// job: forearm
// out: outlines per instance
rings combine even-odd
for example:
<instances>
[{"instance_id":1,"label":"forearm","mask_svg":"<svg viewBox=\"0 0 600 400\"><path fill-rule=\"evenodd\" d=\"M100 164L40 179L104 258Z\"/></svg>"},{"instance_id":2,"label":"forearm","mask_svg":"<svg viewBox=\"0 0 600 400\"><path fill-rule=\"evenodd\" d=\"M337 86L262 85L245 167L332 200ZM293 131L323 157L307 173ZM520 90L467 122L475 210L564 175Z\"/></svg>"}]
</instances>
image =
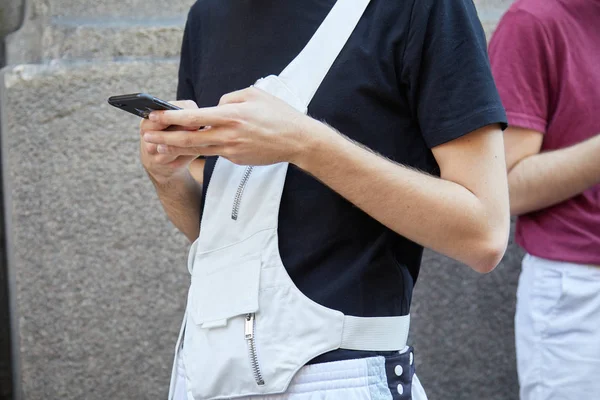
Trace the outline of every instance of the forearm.
<instances>
[{"instance_id":1,"label":"forearm","mask_svg":"<svg viewBox=\"0 0 600 400\"><path fill-rule=\"evenodd\" d=\"M507 239L494 237L503 229L492 229L493 225L508 225L489 213L479 198L460 184L442 179L396 164L353 143L342 136L336 134L308 152L298 166L307 171L377 220L399 234L415 242L460 261L481 272L491 270L503 255L488 246Z\"/></svg>"},{"instance_id":2,"label":"forearm","mask_svg":"<svg viewBox=\"0 0 600 400\"><path fill-rule=\"evenodd\" d=\"M554 205L573 197L594 185L600 183L600 134L586 141L564 149L541 153L526 157L515 165L509 172L508 176L510 199L511 215L519 215L538 210Z\"/></svg>"},{"instance_id":3,"label":"forearm","mask_svg":"<svg viewBox=\"0 0 600 400\"><path fill-rule=\"evenodd\" d=\"M158 181L150 177L153 183L164 210L172 223L192 242L198 238L200 225L200 211L202 188L200 184L195 180L191 174L187 173L182 176L165 181Z\"/></svg>"}]
</instances>

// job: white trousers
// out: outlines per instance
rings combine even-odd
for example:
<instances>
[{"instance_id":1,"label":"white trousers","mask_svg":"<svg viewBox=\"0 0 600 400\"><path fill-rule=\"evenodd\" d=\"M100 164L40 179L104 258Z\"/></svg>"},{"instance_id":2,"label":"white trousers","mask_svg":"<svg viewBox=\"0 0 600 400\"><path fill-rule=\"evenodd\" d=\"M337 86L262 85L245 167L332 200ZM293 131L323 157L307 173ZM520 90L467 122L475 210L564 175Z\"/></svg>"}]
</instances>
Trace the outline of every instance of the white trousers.
<instances>
[{"instance_id":1,"label":"white trousers","mask_svg":"<svg viewBox=\"0 0 600 400\"><path fill-rule=\"evenodd\" d=\"M387 381L384 357L375 357L373 358L359 359L308 365L303 367L295 376L284 394L261 396L254 396L238 400L384 400L407 399L406 392L402 396L403 389L399 386L390 388ZM187 397L184 365L180 354L177 363L177 378L174 396L174 400L194 400ZM411 400L427 400L427 396L415 373L412 378ZM397 366L394 370L394 374L407 373Z\"/></svg>"},{"instance_id":2,"label":"white trousers","mask_svg":"<svg viewBox=\"0 0 600 400\"><path fill-rule=\"evenodd\" d=\"M591 266L547 260L527 254L523 259L517 294L517 306L515 318L515 329L517 361L521 400L600 400L600 266Z\"/></svg>"}]
</instances>

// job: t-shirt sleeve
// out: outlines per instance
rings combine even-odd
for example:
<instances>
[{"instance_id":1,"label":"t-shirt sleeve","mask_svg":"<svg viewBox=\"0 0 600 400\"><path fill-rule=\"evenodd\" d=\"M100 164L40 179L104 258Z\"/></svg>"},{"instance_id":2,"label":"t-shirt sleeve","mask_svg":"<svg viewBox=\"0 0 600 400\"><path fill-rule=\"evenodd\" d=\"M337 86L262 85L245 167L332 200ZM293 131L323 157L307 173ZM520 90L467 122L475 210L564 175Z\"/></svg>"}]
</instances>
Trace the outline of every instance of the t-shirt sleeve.
<instances>
[{"instance_id":1,"label":"t-shirt sleeve","mask_svg":"<svg viewBox=\"0 0 600 400\"><path fill-rule=\"evenodd\" d=\"M189 15L184 31L181 49L180 62L178 75L177 96L177 100L190 100L197 101L195 94L193 82L194 53L191 44L191 23Z\"/></svg>"},{"instance_id":2,"label":"t-shirt sleeve","mask_svg":"<svg viewBox=\"0 0 600 400\"><path fill-rule=\"evenodd\" d=\"M498 26L492 38L489 49L492 69L503 104L506 109L509 123L512 125L545 133L548 124L549 74L549 53L550 46L544 28L538 20L527 12L519 10L511 10L505 14Z\"/></svg>"},{"instance_id":3,"label":"t-shirt sleeve","mask_svg":"<svg viewBox=\"0 0 600 400\"><path fill-rule=\"evenodd\" d=\"M417 119L426 144L431 148L462 136L487 125L498 123L505 129L506 125L506 116L492 75L488 57L486 37L472 0L416 0L414 4L405 48L401 65L403 64L402 79L407 84L413 113Z\"/></svg>"}]
</instances>

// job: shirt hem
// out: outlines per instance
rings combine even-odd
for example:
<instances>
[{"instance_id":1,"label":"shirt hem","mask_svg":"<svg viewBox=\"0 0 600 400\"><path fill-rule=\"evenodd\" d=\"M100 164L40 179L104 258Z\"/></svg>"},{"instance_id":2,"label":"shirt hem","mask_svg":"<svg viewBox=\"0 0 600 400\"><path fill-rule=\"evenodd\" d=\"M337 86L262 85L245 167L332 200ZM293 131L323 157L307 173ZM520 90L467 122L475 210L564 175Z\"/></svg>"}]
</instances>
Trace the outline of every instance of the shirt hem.
<instances>
[{"instance_id":1,"label":"shirt hem","mask_svg":"<svg viewBox=\"0 0 600 400\"><path fill-rule=\"evenodd\" d=\"M507 111L508 122L510 126L513 126L521 128L534 130L542 133L546 133L547 129L547 125L546 121L539 117L521 113Z\"/></svg>"},{"instance_id":2,"label":"shirt hem","mask_svg":"<svg viewBox=\"0 0 600 400\"><path fill-rule=\"evenodd\" d=\"M600 267L600 259L595 259L592 257L588 258L584 257L570 256L565 256L553 253L545 252L538 249L533 248L529 248L523 243L522 239L517 239L516 241L519 246L530 255L542 258L553 261L570 263L582 265L587 266Z\"/></svg>"},{"instance_id":3,"label":"shirt hem","mask_svg":"<svg viewBox=\"0 0 600 400\"><path fill-rule=\"evenodd\" d=\"M494 106L480 110L468 115L457 122L447 127L436 130L429 134L436 136L434 140L425 138L427 146L431 148L438 146L463 136L483 127L494 124L500 124L502 130L506 129L507 125L506 115L503 107Z\"/></svg>"}]
</instances>

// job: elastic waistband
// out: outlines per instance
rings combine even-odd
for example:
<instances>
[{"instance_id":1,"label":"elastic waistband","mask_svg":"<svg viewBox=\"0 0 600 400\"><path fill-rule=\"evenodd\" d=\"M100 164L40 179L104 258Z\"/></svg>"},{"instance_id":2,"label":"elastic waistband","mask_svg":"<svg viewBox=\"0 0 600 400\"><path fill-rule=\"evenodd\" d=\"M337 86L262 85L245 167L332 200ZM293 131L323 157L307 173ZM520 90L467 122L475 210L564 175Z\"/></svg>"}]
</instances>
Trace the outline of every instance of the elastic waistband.
<instances>
[{"instance_id":1,"label":"elastic waistband","mask_svg":"<svg viewBox=\"0 0 600 400\"><path fill-rule=\"evenodd\" d=\"M337 361L325 363L306 365L299 370L292 380L285 394L267 396L271 400L287 399L290 394L323 393L331 391L335 393L334 399L360 398L364 397L356 397L357 394L370 394L369 398L388 398L388 378L386 374L386 357L378 356L365 358ZM177 358L177 383L185 385L185 367L180 352ZM409 346L398 352L398 357L410 350ZM252 399L263 399L267 397L252 397ZM372 394L384 393L383 397ZM250 400L250 398L242 398L238 400Z\"/></svg>"},{"instance_id":2,"label":"elastic waistband","mask_svg":"<svg viewBox=\"0 0 600 400\"><path fill-rule=\"evenodd\" d=\"M332 390L356 388L367 388L371 386L380 384L387 381L385 369L385 358L381 356L358 359L338 361L326 363L306 365L298 372L292 381L286 393L301 393Z\"/></svg>"}]
</instances>

